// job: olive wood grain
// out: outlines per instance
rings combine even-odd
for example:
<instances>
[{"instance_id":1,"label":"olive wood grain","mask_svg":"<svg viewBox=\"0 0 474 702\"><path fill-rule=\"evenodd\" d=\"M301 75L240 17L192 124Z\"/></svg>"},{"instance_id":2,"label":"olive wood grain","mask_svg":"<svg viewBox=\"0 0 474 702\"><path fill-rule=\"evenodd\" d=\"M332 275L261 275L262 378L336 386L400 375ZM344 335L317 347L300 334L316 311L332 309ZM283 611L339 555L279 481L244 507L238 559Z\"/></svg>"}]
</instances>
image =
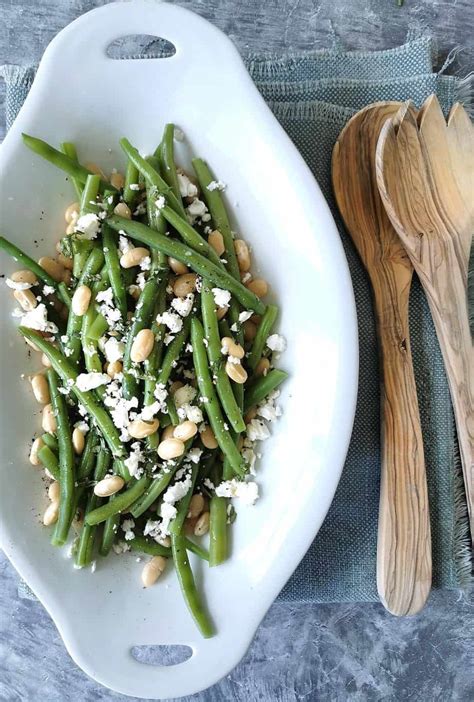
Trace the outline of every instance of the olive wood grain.
<instances>
[{"instance_id":1,"label":"olive wood grain","mask_svg":"<svg viewBox=\"0 0 474 702\"><path fill-rule=\"evenodd\" d=\"M446 367L456 421L472 537L474 533L474 355L470 330L467 292L469 258L474 228L474 128L462 106L456 105L452 108L447 125L435 96L431 96L423 106L417 120L408 104L402 107L395 121L389 120L382 128L377 148L376 166L378 187L388 215L407 251L426 292Z\"/></svg>"},{"instance_id":2,"label":"olive wood grain","mask_svg":"<svg viewBox=\"0 0 474 702\"><path fill-rule=\"evenodd\" d=\"M339 209L372 283L381 355L382 377L382 465L377 557L377 585L380 598L386 608L395 615L415 614L425 605L431 587L431 541L424 455L417 396L409 339L408 307L413 268L405 251L385 212L378 192L375 174L375 153L380 130L385 121L397 113L402 103L384 102L371 105L356 114L348 123L338 138L333 152L332 167L333 186Z\"/></svg>"}]
</instances>

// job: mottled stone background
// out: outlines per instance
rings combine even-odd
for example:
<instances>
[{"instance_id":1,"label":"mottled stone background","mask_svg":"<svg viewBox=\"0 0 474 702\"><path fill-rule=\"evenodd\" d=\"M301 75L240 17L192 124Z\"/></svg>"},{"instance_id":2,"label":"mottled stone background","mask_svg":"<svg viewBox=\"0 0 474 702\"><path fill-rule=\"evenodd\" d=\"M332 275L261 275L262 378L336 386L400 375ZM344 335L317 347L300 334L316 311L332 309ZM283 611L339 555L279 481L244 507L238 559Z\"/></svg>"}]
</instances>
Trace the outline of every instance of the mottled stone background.
<instances>
[{"instance_id":1,"label":"mottled stone background","mask_svg":"<svg viewBox=\"0 0 474 702\"><path fill-rule=\"evenodd\" d=\"M414 618L396 619L387 614L380 605L354 604L314 605L276 604L271 608L242 663L220 684L187 700L198 702L288 702L302 700L323 702L388 700L426 702L450 702L474 700L474 603L455 593L439 592L432 595L426 609ZM223 29L242 50L289 50L331 46L333 32L350 49L380 49L394 46L404 41L408 27L416 24L430 27L439 40L440 63L454 46L464 46L455 69L465 73L473 67L474 49L473 39L474 7L472 0L405 0L404 8L397 7L395 0L184 0L178 3L198 12ZM18 596L18 576L0 553L0 700L7 702L92 702L130 699L110 692L85 676L70 659L50 619L39 603ZM0 63L36 63L49 41L62 27L87 10L105 4L107 0L0 0ZM4 89L0 83L0 138L4 132L3 115Z\"/></svg>"}]
</instances>

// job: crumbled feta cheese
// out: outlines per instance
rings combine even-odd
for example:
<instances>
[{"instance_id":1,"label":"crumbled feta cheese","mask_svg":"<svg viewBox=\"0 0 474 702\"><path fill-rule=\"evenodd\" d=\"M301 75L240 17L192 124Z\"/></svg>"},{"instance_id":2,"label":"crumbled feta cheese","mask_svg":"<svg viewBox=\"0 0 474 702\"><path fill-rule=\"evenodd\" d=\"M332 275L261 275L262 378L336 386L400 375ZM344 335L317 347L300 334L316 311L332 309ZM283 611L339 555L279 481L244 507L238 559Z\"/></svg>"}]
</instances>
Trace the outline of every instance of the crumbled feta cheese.
<instances>
[{"instance_id":1,"label":"crumbled feta cheese","mask_svg":"<svg viewBox=\"0 0 474 702\"><path fill-rule=\"evenodd\" d=\"M204 485L208 490L213 491L215 488L215 486L209 478L205 478L203 482Z\"/></svg>"},{"instance_id":2,"label":"crumbled feta cheese","mask_svg":"<svg viewBox=\"0 0 474 702\"><path fill-rule=\"evenodd\" d=\"M196 197L195 197L191 204L186 208L186 212L188 213L191 218L201 217L202 218L208 211L207 207L203 201Z\"/></svg>"},{"instance_id":3,"label":"crumbled feta cheese","mask_svg":"<svg viewBox=\"0 0 474 702\"><path fill-rule=\"evenodd\" d=\"M119 237L119 249L121 254L125 254L126 253L130 250L134 248L134 246L133 245L125 235L125 232L120 231L122 232L119 232L120 236Z\"/></svg>"},{"instance_id":4,"label":"crumbled feta cheese","mask_svg":"<svg viewBox=\"0 0 474 702\"><path fill-rule=\"evenodd\" d=\"M138 400L135 396L129 400L123 399L125 398L116 399L105 397L104 404L110 408L110 413L115 426L121 430L120 439L125 442L130 440L130 436L127 430L127 428L130 422L129 413L131 410L138 407Z\"/></svg>"},{"instance_id":5,"label":"crumbled feta cheese","mask_svg":"<svg viewBox=\"0 0 474 702\"><path fill-rule=\"evenodd\" d=\"M151 268L151 258L150 256L146 256L140 261L139 265L141 270L144 271L149 271Z\"/></svg>"},{"instance_id":6,"label":"crumbled feta cheese","mask_svg":"<svg viewBox=\"0 0 474 702\"><path fill-rule=\"evenodd\" d=\"M52 286L48 285L44 285L43 288L43 294L46 296L53 295L55 292L55 288Z\"/></svg>"},{"instance_id":7,"label":"crumbled feta cheese","mask_svg":"<svg viewBox=\"0 0 474 702\"><path fill-rule=\"evenodd\" d=\"M191 293L182 298L176 297L171 301L171 305L176 311L179 315L183 317L187 317L191 312L194 301L194 295Z\"/></svg>"},{"instance_id":8,"label":"crumbled feta cheese","mask_svg":"<svg viewBox=\"0 0 474 702\"><path fill-rule=\"evenodd\" d=\"M86 392L96 388L102 385L105 385L111 382L111 378L107 374L93 371L92 372L79 374L76 379L75 384L79 390Z\"/></svg>"},{"instance_id":9,"label":"crumbled feta cheese","mask_svg":"<svg viewBox=\"0 0 474 702\"><path fill-rule=\"evenodd\" d=\"M152 520L148 519L146 523L144 529L144 536L149 536L155 540L161 535L160 528L160 520Z\"/></svg>"},{"instance_id":10,"label":"crumbled feta cheese","mask_svg":"<svg viewBox=\"0 0 474 702\"><path fill-rule=\"evenodd\" d=\"M174 402L177 409L186 403L191 403L195 398L197 394L197 390L189 384L187 384L177 389L174 395Z\"/></svg>"},{"instance_id":11,"label":"crumbled feta cheese","mask_svg":"<svg viewBox=\"0 0 474 702\"><path fill-rule=\"evenodd\" d=\"M101 222L98 216L94 213L86 213L78 218L77 222L75 224L75 231L78 232L78 238L90 240L95 239L100 230Z\"/></svg>"},{"instance_id":12,"label":"crumbled feta cheese","mask_svg":"<svg viewBox=\"0 0 474 702\"><path fill-rule=\"evenodd\" d=\"M156 317L156 322L159 324L163 324L173 333L177 333L182 329L183 323L182 318L177 314L169 311L165 311L164 313Z\"/></svg>"},{"instance_id":13,"label":"crumbled feta cheese","mask_svg":"<svg viewBox=\"0 0 474 702\"><path fill-rule=\"evenodd\" d=\"M96 299L99 304L99 310L106 320L108 325L109 329L114 330L121 326L121 311L114 307L113 291L111 287L110 287L103 291L99 291L96 296Z\"/></svg>"},{"instance_id":14,"label":"crumbled feta cheese","mask_svg":"<svg viewBox=\"0 0 474 702\"><path fill-rule=\"evenodd\" d=\"M165 345L166 346L167 346L174 340L175 336L175 335L167 333L168 334L165 334L163 341Z\"/></svg>"},{"instance_id":15,"label":"crumbled feta cheese","mask_svg":"<svg viewBox=\"0 0 474 702\"><path fill-rule=\"evenodd\" d=\"M244 273L241 280L243 284L244 284L251 280L252 276L250 272L248 272L248 271Z\"/></svg>"},{"instance_id":16,"label":"crumbled feta cheese","mask_svg":"<svg viewBox=\"0 0 474 702\"><path fill-rule=\"evenodd\" d=\"M135 191L139 191L140 189L140 185L137 183L132 183L128 186L130 190Z\"/></svg>"},{"instance_id":17,"label":"crumbled feta cheese","mask_svg":"<svg viewBox=\"0 0 474 702\"><path fill-rule=\"evenodd\" d=\"M125 346L123 342L119 341L114 337L109 337L103 346L103 350L106 358L108 362L112 363L123 359L124 352Z\"/></svg>"},{"instance_id":18,"label":"crumbled feta cheese","mask_svg":"<svg viewBox=\"0 0 474 702\"><path fill-rule=\"evenodd\" d=\"M165 384L161 383L156 384L154 392L154 396L160 404L160 408L161 410L165 407L168 394Z\"/></svg>"},{"instance_id":19,"label":"crumbled feta cheese","mask_svg":"<svg viewBox=\"0 0 474 702\"><path fill-rule=\"evenodd\" d=\"M133 213L136 216L138 216L146 214L147 209L147 205L146 201L142 201L144 202L140 202L136 208Z\"/></svg>"},{"instance_id":20,"label":"crumbled feta cheese","mask_svg":"<svg viewBox=\"0 0 474 702\"><path fill-rule=\"evenodd\" d=\"M128 518L123 521L123 522L121 526L122 531L126 532L125 533L125 540L128 541L132 540L135 538L135 534L133 530L135 526L135 522L132 518Z\"/></svg>"},{"instance_id":21,"label":"crumbled feta cheese","mask_svg":"<svg viewBox=\"0 0 474 702\"><path fill-rule=\"evenodd\" d=\"M284 337L278 334L272 334L267 338L266 343L267 347L272 351L281 352L285 351L286 347L286 341Z\"/></svg>"},{"instance_id":22,"label":"crumbled feta cheese","mask_svg":"<svg viewBox=\"0 0 474 702\"><path fill-rule=\"evenodd\" d=\"M189 450L185 458L193 463L198 464L202 455L203 451L201 449L197 448L192 448L194 449Z\"/></svg>"},{"instance_id":23,"label":"crumbled feta cheese","mask_svg":"<svg viewBox=\"0 0 474 702\"><path fill-rule=\"evenodd\" d=\"M279 391L277 391L277 394L271 393L269 395L262 403L258 405L257 410L257 415L268 421L272 422L281 416L282 412L279 406L275 404L275 400L279 395Z\"/></svg>"},{"instance_id":24,"label":"crumbled feta cheese","mask_svg":"<svg viewBox=\"0 0 474 702\"><path fill-rule=\"evenodd\" d=\"M228 307L231 297L231 293L227 290L222 289L215 287L217 288L212 288L212 292L214 297L215 304L220 308Z\"/></svg>"},{"instance_id":25,"label":"crumbled feta cheese","mask_svg":"<svg viewBox=\"0 0 474 702\"><path fill-rule=\"evenodd\" d=\"M253 505L259 496L258 484L252 481L246 482L231 479L233 480L223 482L215 488L216 496L222 497L239 498L243 505Z\"/></svg>"},{"instance_id":26,"label":"crumbled feta cheese","mask_svg":"<svg viewBox=\"0 0 474 702\"><path fill-rule=\"evenodd\" d=\"M180 192L181 197L185 198L188 197L196 197L198 193L198 190L196 186L185 173L179 172L178 171L177 175Z\"/></svg>"},{"instance_id":27,"label":"crumbled feta cheese","mask_svg":"<svg viewBox=\"0 0 474 702\"><path fill-rule=\"evenodd\" d=\"M164 196L160 195L156 200L155 205L157 210L159 211L165 207L166 205L166 201Z\"/></svg>"},{"instance_id":28,"label":"crumbled feta cheese","mask_svg":"<svg viewBox=\"0 0 474 702\"><path fill-rule=\"evenodd\" d=\"M6 285L10 288L14 290L18 290L20 291L32 288L34 286L30 283L26 282L20 282L14 281L10 278L6 278L5 281ZM54 289L53 287L53 291L54 293Z\"/></svg>"},{"instance_id":29,"label":"crumbled feta cheese","mask_svg":"<svg viewBox=\"0 0 474 702\"><path fill-rule=\"evenodd\" d=\"M261 420L257 419L253 419L247 426L247 436L250 441L260 441L265 440L271 435L265 423Z\"/></svg>"},{"instance_id":30,"label":"crumbled feta cheese","mask_svg":"<svg viewBox=\"0 0 474 702\"><path fill-rule=\"evenodd\" d=\"M203 421L203 414L200 408L189 403L185 403L177 409L178 415L181 420L187 419L197 424Z\"/></svg>"},{"instance_id":31,"label":"crumbled feta cheese","mask_svg":"<svg viewBox=\"0 0 474 702\"><path fill-rule=\"evenodd\" d=\"M250 474L255 475L255 471L256 455L252 447L250 446L243 446L241 453L244 460L247 464L249 469Z\"/></svg>"},{"instance_id":32,"label":"crumbled feta cheese","mask_svg":"<svg viewBox=\"0 0 474 702\"><path fill-rule=\"evenodd\" d=\"M160 509L160 514L162 521L160 527L160 532L163 537L169 535L169 528L171 521L175 518L177 514L177 510L174 504L167 502L163 502Z\"/></svg>"},{"instance_id":33,"label":"crumbled feta cheese","mask_svg":"<svg viewBox=\"0 0 474 702\"><path fill-rule=\"evenodd\" d=\"M74 427L78 429L84 434L86 434L89 430L89 426L84 420L80 420L74 424ZM68 390L67 387L66 390Z\"/></svg>"},{"instance_id":34,"label":"crumbled feta cheese","mask_svg":"<svg viewBox=\"0 0 474 702\"><path fill-rule=\"evenodd\" d=\"M140 414L140 418L144 421L150 421L161 411L162 407L161 402L156 401L144 407L143 408Z\"/></svg>"},{"instance_id":35,"label":"crumbled feta cheese","mask_svg":"<svg viewBox=\"0 0 474 702\"><path fill-rule=\"evenodd\" d=\"M52 334L56 334L58 330L57 326L52 322L48 321L47 316L47 307L42 303L39 304L33 309L25 313L21 312L20 316L21 318L21 324L26 327L36 330L46 332Z\"/></svg>"},{"instance_id":36,"label":"crumbled feta cheese","mask_svg":"<svg viewBox=\"0 0 474 702\"><path fill-rule=\"evenodd\" d=\"M241 365L241 359L235 356L230 355L227 357L227 361L232 364L237 365Z\"/></svg>"},{"instance_id":37,"label":"crumbled feta cheese","mask_svg":"<svg viewBox=\"0 0 474 702\"><path fill-rule=\"evenodd\" d=\"M130 545L128 544L124 541L119 541L115 543L113 543L112 547L115 554L120 555L130 550Z\"/></svg>"},{"instance_id":38,"label":"crumbled feta cheese","mask_svg":"<svg viewBox=\"0 0 474 702\"><path fill-rule=\"evenodd\" d=\"M213 180L208 184L207 189L207 190L212 191L211 192L216 190L223 191L225 190L226 186L226 184L219 180L220 181Z\"/></svg>"},{"instance_id":39,"label":"crumbled feta cheese","mask_svg":"<svg viewBox=\"0 0 474 702\"><path fill-rule=\"evenodd\" d=\"M124 464L125 464L129 471L131 476L136 478L140 477L143 473L143 468L140 464L144 462L145 458L144 454L142 450L139 442L134 442L131 446L131 451L127 459L124 460Z\"/></svg>"},{"instance_id":40,"label":"crumbled feta cheese","mask_svg":"<svg viewBox=\"0 0 474 702\"><path fill-rule=\"evenodd\" d=\"M251 311L242 311L239 315L238 319L241 324L248 320L249 319L253 316L254 312L250 310Z\"/></svg>"},{"instance_id":41,"label":"crumbled feta cheese","mask_svg":"<svg viewBox=\"0 0 474 702\"><path fill-rule=\"evenodd\" d=\"M140 272L137 276L136 281L136 283L140 290L143 290L145 286L146 281L146 277L144 272Z\"/></svg>"}]
</instances>

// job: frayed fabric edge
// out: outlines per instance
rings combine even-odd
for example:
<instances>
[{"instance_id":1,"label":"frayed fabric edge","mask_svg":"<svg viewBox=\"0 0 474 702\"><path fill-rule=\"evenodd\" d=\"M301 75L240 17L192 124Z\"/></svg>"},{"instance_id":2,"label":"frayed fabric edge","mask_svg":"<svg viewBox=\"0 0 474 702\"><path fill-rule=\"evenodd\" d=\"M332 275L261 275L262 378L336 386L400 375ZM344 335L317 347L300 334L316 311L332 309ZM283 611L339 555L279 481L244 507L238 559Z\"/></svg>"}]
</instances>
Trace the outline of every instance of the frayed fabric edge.
<instances>
[{"instance_id":1,"label":"frayed fabric edge","mask_svg":"<svg viewBox=\"0 0 474 702\"><path fill-rule=\"evenodd\" d=\"M18 85L25 85L29 84L33 81L36 71L36 67L33 65L24 66L11 64L0 65L0 77L4 79L6 83L14 83Z\"/></svg>"},{"instance_id":2,"label":"frayed fabric edge","mask_svg":"<svg viewBox=\"0 0 474 702\"><path fill-rule=\"evenodd\" d=\"M463 78L456 78L455 91L455 100L463 105L470 118L474 120L474 72L472 72Z\"/></svg>"}]
</instances>

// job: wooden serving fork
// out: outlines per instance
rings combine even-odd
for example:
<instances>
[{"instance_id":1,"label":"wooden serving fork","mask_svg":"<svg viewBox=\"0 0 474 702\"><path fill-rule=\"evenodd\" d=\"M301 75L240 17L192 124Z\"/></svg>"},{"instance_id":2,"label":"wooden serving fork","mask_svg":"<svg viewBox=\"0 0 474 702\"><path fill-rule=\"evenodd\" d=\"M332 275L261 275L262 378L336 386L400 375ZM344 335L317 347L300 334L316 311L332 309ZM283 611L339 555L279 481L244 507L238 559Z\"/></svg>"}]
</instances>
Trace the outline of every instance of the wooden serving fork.
<instances>
[{"instance_id":1,"label":"wooden serving fork","mask_svg":"<svg viewBox=\"0 0 474 702\"><path fill-rule=\"evenodd\" d=\"M377 182L382 200L392 223L405 247L427 295L443 356L450 388L457 428L470 523L471 537L474 537L474 354L470 330L467 292L469 259L474 227L474 128L464 108L458 104L453 107L446 124L436 96L430 96L416 117L408 103L404 105L397 116L386 123L381 131L377 147L376 164Z\"/></svg>"},{"instance_id":2,"label":"wooden serving fork","mask_svg":"<svg viewBox=\"0 0 474 702\"><path fill-rule=\"evenodd\" d=\"M339 209L372 283L380 348L382 379L382 461L377 556L377 587L382 604L395 615L414 614L422 608L429 594L431 583L431 541L423 445L409 338L408 307L413 267L384 210L377 188L375 172L375 153L380 130L385 121L397 113L401 102L381 102L368 106L353 116L339 136L333 151L332 168L333 187Z\"/></svg>"}]
</instances>

